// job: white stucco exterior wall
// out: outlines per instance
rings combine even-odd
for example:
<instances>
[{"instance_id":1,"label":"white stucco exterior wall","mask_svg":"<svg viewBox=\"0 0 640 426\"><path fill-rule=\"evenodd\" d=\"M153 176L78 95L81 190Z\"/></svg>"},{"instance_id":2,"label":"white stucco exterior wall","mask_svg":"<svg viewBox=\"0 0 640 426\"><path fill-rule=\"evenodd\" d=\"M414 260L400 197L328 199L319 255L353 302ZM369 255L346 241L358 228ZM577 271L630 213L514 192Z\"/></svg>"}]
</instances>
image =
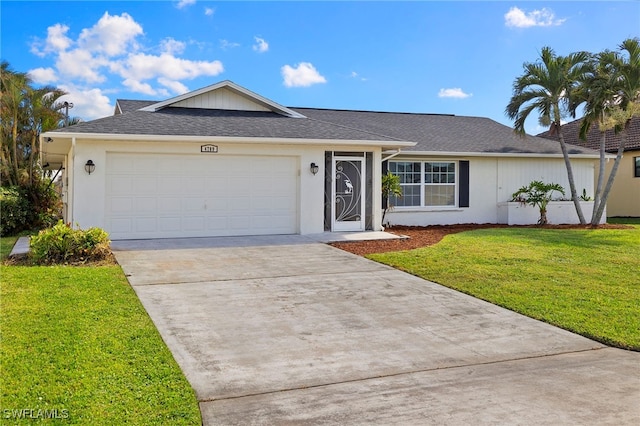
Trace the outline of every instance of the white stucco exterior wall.
<instances>
[{"instance_id":1,"label":"white stucco exterior wall","mask_svg":"<svg viewBox=\"0 0 640 426\"><path fill-rule=\"evenodd\" d=\"M69 192L74 194L70 198L68 219L82 228L95 227L105 228L105 221L107 176L106 174L108 153L163 154L205 156L288 156L297 158L299 169L298 201L299 221L297 228L300 234L324 233L324 172L324 159L326 151L373 152L373 181L374 193L372 222L377 230L381 229L381 202L378 189L381 184L380 170L381 148L377 147L334 145L253 144L216 142L219 152L215 154L199 152L202 142L185 142L181 141L161 142L87 140L78 139L69 157L71 165L68 175L69 179ZM96 166L94 171L90 176L85 172L84 165L89 158ZM310 172L310 165L313 161L321 168L315 176Z\"/></svg>"},{"instance_id":2,"label":"white stucco exterior wall","mask_svg":"<svg viewBox=\"0 0 640 426\"><path fill-rule=\"evenodd\" d=\"M445 225L471 223L499 223L498 203L510 201L512 194L520 188L534 180L541 180L547 183L558 183L565 188L566 198L570 199L570 193L566 169L562 158L522 158L504 157L432 158L399 157L393 159L399 161L456 161L465 160L469 161L469 208L449 207L418 208L412 207L396 207L386 215L385 222L391 225L422 226L431 225ZM591 159L573 159L572 164L577 189L580 195L584 187L588 196L593 197L594 188L593 181L595 162Z\"/></svg>"}]
</instances>

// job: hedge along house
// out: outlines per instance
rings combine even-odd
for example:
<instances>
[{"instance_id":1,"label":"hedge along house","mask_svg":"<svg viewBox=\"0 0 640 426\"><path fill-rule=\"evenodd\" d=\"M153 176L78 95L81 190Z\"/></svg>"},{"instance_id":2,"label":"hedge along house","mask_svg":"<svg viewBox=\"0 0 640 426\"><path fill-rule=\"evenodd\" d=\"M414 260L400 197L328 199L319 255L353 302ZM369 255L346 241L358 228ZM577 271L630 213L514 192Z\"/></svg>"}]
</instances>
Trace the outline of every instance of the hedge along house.
<instances>
[{"instance_id":1,"label":"hedge along house","mask_svg":"<svg viewBox=\"0 0 640 426\"><path fill-rule=\"evenodd\" d=\"M395 209L388 216L391 224L419 225L465 223L499 223L499 202L508 201L514 190L536 178L566 185L566 172L558 144L542 138L516 136L510 128L484 118L284 107L231 82L225 81L164 101L117 101L115 115L41 134L43 161L63 168L64 220L83 227L97 226L106 229L113 240L124 239L275 234L310 234L328 231L382 230L381 176L387 169L401 176L404 196L394 201ZM576 147L572 152L578 186L592 194L595 151Z\"/></svg>"}]
</instances>

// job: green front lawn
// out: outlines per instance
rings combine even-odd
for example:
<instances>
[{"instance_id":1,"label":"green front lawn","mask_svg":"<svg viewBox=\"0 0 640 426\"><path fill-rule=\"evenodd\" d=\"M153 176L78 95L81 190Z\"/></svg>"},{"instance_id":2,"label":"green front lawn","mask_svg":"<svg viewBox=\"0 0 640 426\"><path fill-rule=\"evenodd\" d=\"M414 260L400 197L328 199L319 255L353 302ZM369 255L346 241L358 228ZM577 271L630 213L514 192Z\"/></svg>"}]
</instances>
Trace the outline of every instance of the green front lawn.
<instances>
[{"instance_id":1,"label":"green front lawn","mask_svg":"<svg viewBox=\"0 0 640 426\"><path fill-rule=\"evenodd\" d=\"M640 225L632 229L573 230L528 228L503 228L485 229L449 235L437 245L414 250L370 255L372 259L529 316L613 346L640 351Z\"/></svg>"},{"instance_id":2,"label":"green front lawn","mask_svg":"<svg viewBox=\"0 0 640 426\"><path fill-rule=\"evenodd\" d=\"M66 424L192 424L201 424L200 412L194 393L123 274L119 266L73 267L62 266L42 267L11 266L3 265L1 269L0 308L1 418L12 420L26 416L25 423L33 422L33 417L57 415ZM2 254L11 241L2 237Z\"/></svg>"},{"instance_id":3,"label":"green front lawn","mask_svg":"<svg viewBox=\"0 0 640 426\"><path fill-rule=\"evenodd\" d=\"M610 217L612 218L607 218L607 223L618 224L640 225L640 217Z\"/></svg>"}]
</instances>

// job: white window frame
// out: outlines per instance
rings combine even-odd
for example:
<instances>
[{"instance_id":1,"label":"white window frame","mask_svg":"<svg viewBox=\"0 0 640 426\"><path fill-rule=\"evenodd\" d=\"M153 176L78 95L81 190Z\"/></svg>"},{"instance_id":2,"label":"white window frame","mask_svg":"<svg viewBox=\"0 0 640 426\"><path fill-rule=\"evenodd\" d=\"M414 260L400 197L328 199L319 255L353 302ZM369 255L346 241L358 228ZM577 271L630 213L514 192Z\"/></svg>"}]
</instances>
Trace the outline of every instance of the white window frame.
<instances>
[{"instance_id":1,"label":"white window frame","mask_svg":"<svg viewBox=\"0 0 640 426\"><path fill-rule=\"evenodd\" d=\"M406 206L400 206L394 205L394 209L399 210L448 210L458 208L459 200L459 171L460 169L458 160L438 159L422 159L418 160L414 159L396 159L392 160L389 160L389 165L392 163L420 163L420 183L401 183L401 187L410 186L418 186L420 189L420 205ZM445 163L454 164L455 181L453 184L449 183L426 183L425 180L426 163ZM454 185L454 203L449 205L425 205L425 188L428 186L442 186ZM388 169L393 173L390 169L390 166Z\"/></svg>"}]
</instances>

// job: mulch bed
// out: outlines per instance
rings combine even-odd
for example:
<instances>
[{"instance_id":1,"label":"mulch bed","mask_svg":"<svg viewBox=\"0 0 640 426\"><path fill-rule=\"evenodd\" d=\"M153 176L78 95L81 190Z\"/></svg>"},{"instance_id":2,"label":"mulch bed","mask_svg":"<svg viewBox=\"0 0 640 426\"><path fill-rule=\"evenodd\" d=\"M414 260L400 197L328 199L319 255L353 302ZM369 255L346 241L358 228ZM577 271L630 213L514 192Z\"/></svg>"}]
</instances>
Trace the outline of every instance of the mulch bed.
<instances>
[{"instance_id":1,"label":"mulch bed","mask_svg":"<svg viewBox=\"0 0 640 426\"><path fill-rule=\"evenodd\" d=\"M439 242L447 235L460 232L478 229L493 228L502 228L509 227L509 225L489 224L461 224L459 225L437 225L421 227L399 226L388 227L385 231L396 235L407 237L402 239L340 242L332 243L330 245L355 254L363 256L368 254L394 251L409 250L433 245ZM529 225L519 227L531 227L549 229L594 229L589 225L547 225L543 226ZM626 225L608 224L597 226L598 229L625 229L630 228Z\"/></svg>"}]
</instances>

